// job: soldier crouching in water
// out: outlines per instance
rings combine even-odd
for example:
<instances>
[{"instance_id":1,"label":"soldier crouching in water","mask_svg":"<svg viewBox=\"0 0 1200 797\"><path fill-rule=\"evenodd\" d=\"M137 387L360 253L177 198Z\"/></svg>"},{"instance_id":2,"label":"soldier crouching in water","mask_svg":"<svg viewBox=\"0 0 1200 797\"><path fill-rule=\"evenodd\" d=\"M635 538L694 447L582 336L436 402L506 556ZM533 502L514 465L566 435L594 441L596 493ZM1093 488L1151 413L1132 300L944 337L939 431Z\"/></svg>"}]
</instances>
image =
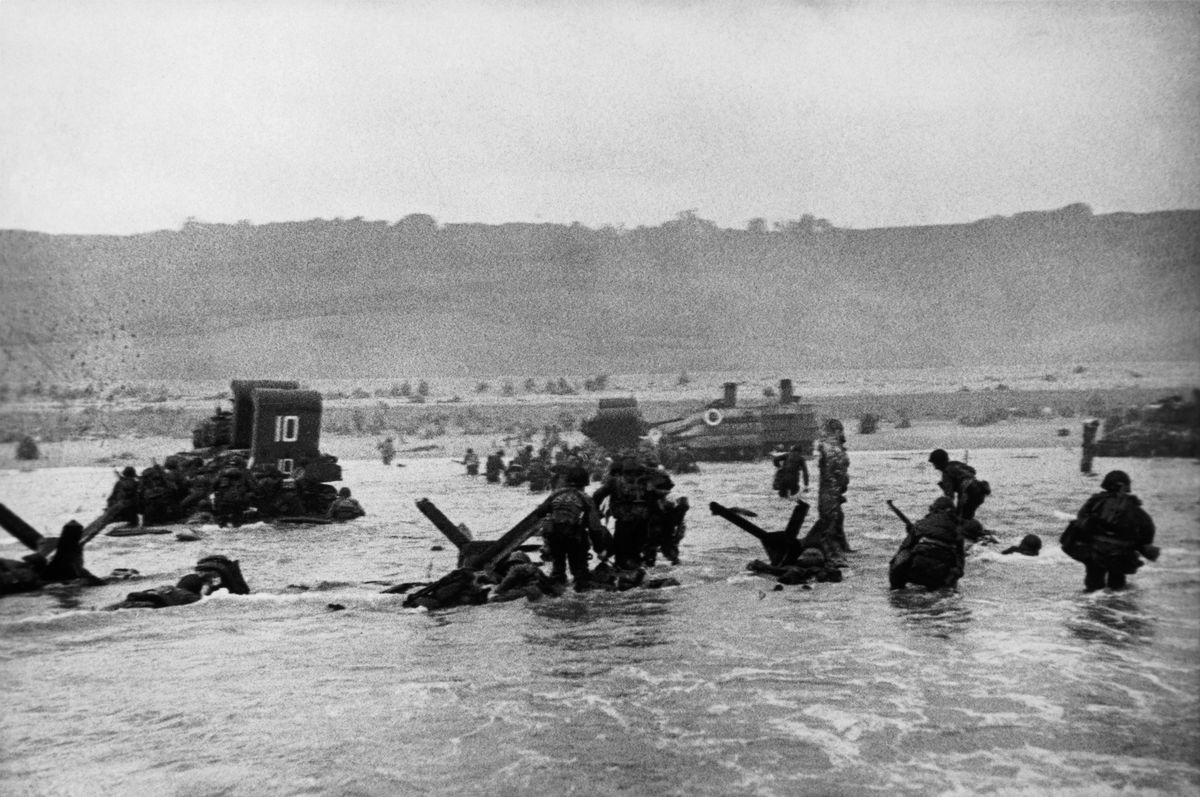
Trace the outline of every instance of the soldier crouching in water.
<instances>
[{"instance_id":1,"label":"soldier crouching in water","mask_svg":"<svg viewBox=\"0 0 1200 797\"><path fill-rule=\"evenodd\" d=\"M1101 482L1102 492L1096 493L1087 500L1061 537L1060 543L1065 553L1085 565L1085 590L1092 591L1104 588L1121 589L1127 585L1127 576L1136 572L1143 564L1140 555L1152 561L1158 559L1159 549L1154 545L1155 525L1138 497L1132 494L1130 477L1124 471L1110 471Z\"/></svg>"},{"instance_id":2,"label":"soldier crouching in water","mask_svg":"<svg viewBox=\"0 0 1200 797\"><path fill-rule=\"evenodd\" d=\"M341 487L338 492L338 496L332 503L328 511L328 518L337 521L346 521L365 516L366 512L358 501L353 498L349 487Z\"/></svg>"},{"instance_id":3,"label":"soldier crouching in water","mask_svg":"<svg viewBox=\"0 0 1200 797\"><path fill-rule=\"evenodd\" d=\"M910 583L922 585L930 590L955 586L964 573L965 563L965 545L960 520L957 516L953 500L942 495L930 505L928 513L924 518L908 525L907 536L890 563L889 578L891 589L902 589Z\"/></svg>"},{"instance_id":4,"label":"soldier crouching in water","mask_svg":"<svg viewBox=\"0 0 1200 797\"><path fill-rule=\"evenodd\" d=\"M601 525L595 502L582 490L590 480L589 474L582 468L575 468L566 475L566 485L555 492L543 505L542 513L549 521L549 527L542 535L550 555L551 567L550 579L565 584L567 579L566 571L569 566L576 591L582 591L591 587L591 577L588 567L589 539L598 556L603 556L606 551L605 528Z\"/></svg>"}]
</instances>

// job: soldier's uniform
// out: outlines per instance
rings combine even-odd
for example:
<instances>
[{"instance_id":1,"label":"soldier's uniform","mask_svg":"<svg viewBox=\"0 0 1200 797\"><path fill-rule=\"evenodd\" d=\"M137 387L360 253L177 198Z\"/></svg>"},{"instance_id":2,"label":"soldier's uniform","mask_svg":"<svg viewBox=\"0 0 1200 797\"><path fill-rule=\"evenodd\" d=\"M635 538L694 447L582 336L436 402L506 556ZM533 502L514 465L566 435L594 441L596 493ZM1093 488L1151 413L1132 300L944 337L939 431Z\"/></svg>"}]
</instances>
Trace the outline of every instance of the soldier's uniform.
<instances>
[{"instance_id":1,"label":"soldier's uniform","mask_svg":"<svg viewBox=\"0 0 1200 797\"><path fill-rule=\"evenodd\" d=\"M946 496L954 500L959 517L965 520L973 519L976 511L991 492L989 483L977 478L976 470L965 463L949 459L947 452L941 449L937 449L930 453L929 460L941 474L938 485Z\"/></svg>"},{"instance_id":2,"label":"soldier's uniform","mask_svg":"<svg viewBox=\"0 0 1200 797\"><path fill-rule=\"evenodd\" d=\"M254 491L254 480L240 457L235 457L219 471L214 483L213 507L215 518L219 526L231 525L236 528L243 524L245 511L249 508Z\"/></svg>"},{"instance_id":3,"label":"soldier's uniform","mask_svg":"<svg viewBox=\"0 0 1200 797\"><path fill-rule=\"evenodd\" d=\"M331 519L339 521L346 521L365 516L365 511L356 499L352 498L350 488L344 487L338 491L338 498L334 500L330 506L328 514Z\"/></svg>"},{"instance_id":4,"label":"soldier's uniform","mask_svg":"<svg viewBox=\"0 0 1200 797\"><path fill-rule=\"evenodd\" d=\"M801 547L819 547L829 562L835 564L841 561L842 555L850 550L844 528L844 513L842 509L849 481L848 471L849 459L844 447L843 429L839 420L829 420L826 425L826 433L818 444L818 517Z\"/></svg>"},{"instance_id":5,"label":"soldier's uniform","mask_svg":"<svg viewBox=\"0 0 1200 797\"><path fill-rule=\"evenodd\" d=\"M502 450L491 454L487 457L485 469L485 477L487 482L492 483L498 483L505 468L503 457L504 452Z\"/></svg>"},{"instance_id":6,"label":"soldier's uniform","mask_svg":"<svg viewBox=\"0 0 1200 797\"><path fill-rule=\"evenodd\" d=\"M617 568L635 569L640 567L649 536L649 529L652 513L659 510L658 503L674 485L666 474L640 465L634 457L626 457L619 467L615 463L601 487L596 490L592 497L597 506L607 499L609 512L615 521L613 552Z\"/></svg>"},{"instance_id":7,"label":"soldier's uniform","mask_svg":"<svg viewBox=\"0 0 1200 797\"><path fill-rule=\"evenodd\" d=\"M177 519L179 512L178 505L173 501L176 486L169 481L163 468L156 464L144 470L141 476L140 489L140 501L144 525L148 526Z\"/></svg>"},{"instance_id":8,"label":"soldier's uniform","mask_svg":"<svg viewBox=\"0 0 1200 797\"><path fill-rule=\"evenodd\" d=\"M909 583L919 584L929 589L955 586L963 574L965 565L965 548L960 519L955 515L953 501L947 497L938 497L930 507L928 515L910 526L907 537L890 563L889 576L891 589L901 589Z\"/></svg>"},{"instance_id":9,"label":"soldier's uniform","mask_svg":"<svg viewBox=\"0 0 1200 797\"><path fill-rule=\"evenodd\" d=\"M588 564L589 538L599 554L604 550L603 531L595 505L582 489L587 482L587 473L580 468L568 475L568 485L556 491L544 504L543 515L550 525L542 534L550 555L552 579L561 583L566 583L566 572L569 565L576 591L590 587Z\"/></svg>"},{"instance_id":10,"label":"soldier's uniform","mask_svg":"<svg viewBox=\"0 0 1200 797\"><path fill-rule=\"evenodd\" d=\"M1060 541L1065 553L1085 565L1085 589L1091 591L1103 588L1120 589L1126 586L1127 576L1136 572L1143 563L1138 554L1157 559L1157 549L1153 549L1155 526L1138 497L1128 492L1132 482L1123 471L1113 471L1106 475L1101 485L1105 490L1091 496L1081 508Z\"/></svg>"}]
</instances>

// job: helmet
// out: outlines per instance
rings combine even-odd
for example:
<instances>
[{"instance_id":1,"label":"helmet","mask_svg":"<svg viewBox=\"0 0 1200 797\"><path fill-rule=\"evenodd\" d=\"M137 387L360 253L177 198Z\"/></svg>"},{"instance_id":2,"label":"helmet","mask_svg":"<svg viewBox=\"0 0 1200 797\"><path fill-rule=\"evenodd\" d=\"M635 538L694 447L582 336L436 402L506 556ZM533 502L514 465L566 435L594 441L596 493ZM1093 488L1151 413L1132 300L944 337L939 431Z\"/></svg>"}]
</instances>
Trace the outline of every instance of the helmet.
<instances>
[{"instance_id":1,"label":"helmet","mask_svg":"<svg viewBox=\"0 0 1200 797\"><path fill-rule=\"evenodd\" d=\"M949 455L944 449L936 449L930 453L928 461L938 467L944 467L949 461Z\"/></svg>"},{"instance_id":2,"label":"helmet","mask_svg":"<svg viewBox=\"0 0 1200 797\"><path fill-rule=\"evenodd\" d=\"M531 564L531 559L527 554L521 551L515 551L508 556L505 561L510 565L523 564Z\"/></svg>"},{"instance_id":3,"label":"helmet","mask_svg":"<svg viewBox=\"0 0 1200 797\"><path fill-rule=\"evenodd\" d=\"M126 466L121 473L122 477L137 477L136 469L131 466Z\"/></svg>"},{"instance_id":4,"label":"helmet","mask_svg":"<svg viewBox=\"0 0 1200 797\"><path fill-rule=\"evenodd\" d=\"M932 502L929 508L930 513L953 511L954 507L954 501L950 498L946 496L940 496Z\"/></svg>"},{"instance_id":5,"label":"helmet","mask_svg":"<svg viewBox=\"0 0 1200 797\"><path fill-rule=\"evenodd\" d=\"M346 487L341 487L338 492L338 496L342 498L347 498L351 496L351 492L350 488Z\"/></svg>"},{"instance_id":6,"label":"helmet","mask_svg":"<svg viewBox=\"0 0 1200 797\"><path fill-rule=\"evenodd\" d=\"M831 418L826 421L824 427L827 434L840 434L844 432L844 426L840 420Z\"/></svg>"},{"instance_id":7,"label":"helmet","mask_svg":"<svg viewBox=\"0 0 1200 797\"><path fill-rule=\"evenodd\" d=\"M590 475L587 470L581 467L573 467L568 470L565 478L565 482L568 486L580 488L587 486L590 481Z\"/></svg>"},{"instance_id":8,"label":"helmet","mask_svg":"<svg viewBox=\"0 0 1200 797\"><path fill-rule=\"evenodd\" d=\"M1126 472L1118 470L1114 470L1106 474L1101 483L1101 488L1106 491L1115 492L1122 483L1127 489L1131 489L1131 480Z\"/></svg>"}]
</instances>

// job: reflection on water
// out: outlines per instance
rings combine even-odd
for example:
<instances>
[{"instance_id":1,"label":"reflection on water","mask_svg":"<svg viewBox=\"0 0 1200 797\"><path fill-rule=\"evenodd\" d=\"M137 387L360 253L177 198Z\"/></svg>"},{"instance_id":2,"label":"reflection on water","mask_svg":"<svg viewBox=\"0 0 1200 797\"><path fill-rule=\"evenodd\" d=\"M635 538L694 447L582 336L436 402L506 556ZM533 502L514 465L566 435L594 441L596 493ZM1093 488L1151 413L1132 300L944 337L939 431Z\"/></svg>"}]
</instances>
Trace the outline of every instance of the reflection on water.
<instances>
[{"instance_id":1,"label":"reflection on water","mask_svg":"<svg viewBox=\"0 0 1200 797\"><path fill-rule=\"evenodd\" d=\"M1145 645L1150 643L1155 633L1155 620L1143 612L1133 592L1129 589L1118 591L1105 590L1083 594L1078 601L1076 615L1067 619L1064 623L1074 636L1083 640L1115 646Z\"/></svg>"},{"instance_id":2,"label":"reflection on water","mask_svg":"<svg viewBox=\"0 0 1200 797\"><path fill-rule=\"evenodd\" d=\"M910 588L889 591L889 602L903 622L905 626L937 638L948 639L955 634L961 634L972 621L972 612L955 589L927 590Z\"/></svg>"}]
</instances>

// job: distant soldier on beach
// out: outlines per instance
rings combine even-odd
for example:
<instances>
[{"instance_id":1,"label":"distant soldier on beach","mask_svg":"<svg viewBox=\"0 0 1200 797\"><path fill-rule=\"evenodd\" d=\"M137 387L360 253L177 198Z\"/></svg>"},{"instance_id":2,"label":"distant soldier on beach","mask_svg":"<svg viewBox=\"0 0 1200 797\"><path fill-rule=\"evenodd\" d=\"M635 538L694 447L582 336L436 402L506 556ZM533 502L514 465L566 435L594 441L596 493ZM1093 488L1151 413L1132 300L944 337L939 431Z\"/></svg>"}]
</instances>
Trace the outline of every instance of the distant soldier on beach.
<instances>
[{"instance_id":1,"label":"distant soldier on beach","mask_svg":"<svg viewBox=\"0 0 1200 797\"><path fill-rule=\"evenodd\" d=\"M485 465L485 478L488 483L500 483L501 476L505 469L504 457L505 453L502 448L488 455Z\"/></svg>"},{"instance_id":2,"label":"distant soldier on beach","mask_svg":"<svg viewBox=\"0 0 1200 797\"><path fill-rule=\"evenodd\" d=\"M777 451L772 453L772 461L776 469L773 481L773 488L781 497L790 498L798 494L801 489L801 481L804 488L808 488L810 479L807 464L800 445L796 444L786 451Z\"/></svg>"},{"instance_id":3,"label":"distant soldier on beach","mask_svg":"<svg viewBox=\"0 0 1200 797\"><path fill-rule=\"evenodd\" d=\"M1085 589L1090 592L1104 588L1123 589L1127 584L1127 577L1135 573L1143 564L1141 555L1154 562L1158 558L1159 550L1154 544L1155 526L1149 514L1143 509L1141 500L1131 493L1131 479L1124 471L1115 470L1106 474L1101 484L1102 491L1091 496L1081 508L1060 539L1060 544L1066 554L1085 565Z\"/></svg>"},{"instance_id":4,"label":"distant soldier on beach","mask_svg":"<svg viewBox=\"0 0 1200 797\"><path fill-rule=\"evenodd\" d=\"M464 458L463 463L466 469L466 474L470 476L477 476L479 472L480 461L477 453L471 448L467 448Z\"/></svg>"},{"instance_id":5,"label":"distant soldier on beach","mask_svg":"<svg viewBox=\"0 0 1200 797\"><path fill-rule=\"evenodd\" d=\"M1095 475L1092 469L1095 451L1095 441L1101 422L1097 419L1090 419L1084 422L1082 429L1082 447L1080 467L1080 471L1083 475L1090 476Z\"/></svg>"},{"instance_id":6,"label":"distant soldier on beach","mask_svg":"<svg viewBox=\"0 0 1200 797\"><path fill-rule=\"evenodd\" d=\"M928 460L941 475L938 485L946 496L954 500L958 516L964 520L974 519L976 511L991 492L989 482L977 479L976 469L962 462L950 459L948 453L942 449L936 449L930 453Z\"/></svg>"},{"instance_id":7,"label":"distant soldier on beach","mask_svg":"<svg viewBox=\"0 0 1200 797\"><path fill-rule=\"evenodd\" d=\"M382 462L385 466L389 466L392 462L396 454L396 450L393 437L389 436L377 444L376 448L380 453Z\"/></svg>"}]
</instances>

